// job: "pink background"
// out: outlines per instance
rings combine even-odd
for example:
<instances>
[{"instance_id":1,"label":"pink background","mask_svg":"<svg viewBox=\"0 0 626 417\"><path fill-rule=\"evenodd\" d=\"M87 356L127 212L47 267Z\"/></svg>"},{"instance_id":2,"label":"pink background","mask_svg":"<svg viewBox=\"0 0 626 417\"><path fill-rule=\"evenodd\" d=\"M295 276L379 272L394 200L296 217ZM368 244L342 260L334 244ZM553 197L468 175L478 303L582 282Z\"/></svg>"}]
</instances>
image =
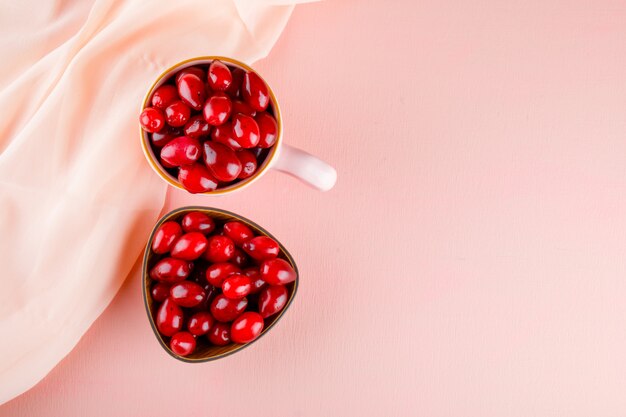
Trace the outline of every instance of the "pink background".
<instances>
[{"instance_id":1,"label":"pink background","mask_svg":"<svg viewBox=\"0 0 626 417\"><path fill-rule=\"evenodd\" d=\"M562 1L499 2L407 1L335 1L299 6L269 58L254 66L272 83L284 110L287 141L322 156L338 168L340 182L330 193L319 193L286 176L272 172L253 187L233 196L209 198L170 190L164 212L182 205L201 204L235 211L266 226L291 250L301 269L301 288L291 309L270 334L253 347L215 363L191 365L172 360L156 342L146 319L141 297L138 264L113 303L81 341L77 348L34 389L1 407L0 416L160 416L183 415L241 416L402 415L449 416L622 416L626 414L626 193L626 8L622 2Z\"/></svg>"}]
</instances>

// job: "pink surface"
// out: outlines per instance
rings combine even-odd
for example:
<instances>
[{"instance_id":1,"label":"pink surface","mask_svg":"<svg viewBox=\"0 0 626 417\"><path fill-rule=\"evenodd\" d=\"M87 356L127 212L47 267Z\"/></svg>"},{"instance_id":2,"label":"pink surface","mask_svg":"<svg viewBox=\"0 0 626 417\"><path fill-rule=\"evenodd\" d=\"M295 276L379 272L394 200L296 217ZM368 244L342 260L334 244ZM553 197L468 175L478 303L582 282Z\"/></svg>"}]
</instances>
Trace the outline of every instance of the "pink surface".
<instances>
[{"instance_id":1,"label":"pink surface","mask_svg":"<svg viewBox=\"0 0 626 417\"><path fill-rule=\"evenodd\" d=\"M298 6L271 56L256 66L277 91L284 113L287 141L317 154L337 166L340 182L326 195L307 188L287 176L271 173L245 192L221 198L194 197L171 189L164 211L186 204L203 204L233 210L264 225L290 249L301 269L301 287L292 308L270 334L252 347L226 359L203 365L188 365L171 359L156 343L144 313L137 265L116 299L69 356L36 388L0 408L0 416L152 415L273 416L361 415L490 416L621 416L626 414L626 279L626 170L624 166L626 127L626 8L619 2L525 2L517 7L496 2L394 2L342 2Z\"/></svg>"}]
</instances>

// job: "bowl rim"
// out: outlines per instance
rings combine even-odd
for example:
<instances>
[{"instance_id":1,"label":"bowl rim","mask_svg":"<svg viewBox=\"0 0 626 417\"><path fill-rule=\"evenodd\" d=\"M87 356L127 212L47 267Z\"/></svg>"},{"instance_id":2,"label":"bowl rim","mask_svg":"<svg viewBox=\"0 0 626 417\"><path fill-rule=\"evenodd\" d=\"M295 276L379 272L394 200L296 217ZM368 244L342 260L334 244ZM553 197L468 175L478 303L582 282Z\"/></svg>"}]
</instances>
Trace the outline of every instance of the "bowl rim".
<instances>
[{"instance_id":1,"label":"bowl rim","mask_svg":"<svg viewBox=\"0 0 626 417\"><path fill-rule=\"evenodd\" d=\"M152 95L158 84L161 83L166 76L170 76L173 71L199 64L205 65L215 60L219 60L238 67L250 72L254 72L264 82L268 89L270 97L270 103L273 104L274 115L277 125L277 139L263 162L262 166L250 177L242 180L233 185L223 188L217 188L216 190L199 193L191 193L183 187L181 183L177 180L172 179L169 174L160 163L156 161L156 157L153 153L149 143L150 139L147 132L139 126L140 139L142 150L146 159L153 170L165 181L169 184L175 187L191 194L210 195L222 195L242 189L257 181L262 175L268 171L272 164L278 157L279 151L283 138L283 130L282 115L278 101L269 83L255 69L243 62L233 58L222 56L216 56L208 55L189 58L179 62L169 67L160 73L148 89L141 105L140 114L148 105Z\"/></svg>"},{"instance_id":2,"label":"bowl rim","mask_svg":"<svg viewBox=\"0 0 626 417\"><path fill-rule=\"evenodd\" d=\"M154 226L147 241L142 262L142 272L141 279L142 295L147 316L154 335L163 349L171 356L183 362L190 363L202 363L212 361L226 357L238 352L260 340L269 330L273 328L288 310L296 296L299 284L299 272L296 263L292 256L279 240L265 229L254 222L238 214L222 209L204 206L183 206L175 209L160 217ZM197 359L180 356L174 353L164 341L157 328L148 304L148 296L149 286L147 285L148 271L148 257L150 253L152 240L156 231L161 224L182 212L201 211L212 211L231 216L263 232L263 234L275 240L278 244L281 251L287 259L293 268L296 274L292 293L285 306L269 326L265 327L260 335L253 341L243 344L237 344L238 346L232 350L209 358L201 358Z\"/></svg>"}]
</instances>

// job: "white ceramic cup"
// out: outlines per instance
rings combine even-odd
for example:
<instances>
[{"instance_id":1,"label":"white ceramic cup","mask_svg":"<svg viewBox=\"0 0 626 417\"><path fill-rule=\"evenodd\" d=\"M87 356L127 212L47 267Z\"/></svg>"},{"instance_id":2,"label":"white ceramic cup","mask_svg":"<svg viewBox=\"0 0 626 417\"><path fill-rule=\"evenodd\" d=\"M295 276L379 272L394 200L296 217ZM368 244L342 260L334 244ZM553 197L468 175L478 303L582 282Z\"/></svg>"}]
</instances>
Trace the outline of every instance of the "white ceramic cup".
<instances>
[{"instance_id":1,"label":"white ceramic cup","mask_svg":"<svg viewBox=\"0 0 626 417\"><path fill-rule=\"evenodd\" d=\"M336 170L330 165L316 157L304 151L283 143L283 126L281 112L276 98L270 86L266 82L270 95L270 105L277 123L278 131L276 142L252 176L239 182L204 193L217 195L224 194L245 188L257 180L272 168L287 173L320 190L325 191L330 190L335 185L337 178ZM143 102L141 110L150 106L150 101L154 91L168 80L176 73L185 68L197 65L207 65L217 59L228 65L238 67L246 71L256 72L246 64L231 58L216 56L206 56L189 59L181 62L168 69L161 74L149 89ZM157 174L171 185L184 190L178 179L170 174L160 163L151 146L149 134L140 128L142 149L148 161Z\"/></svg>"}]
</instances>

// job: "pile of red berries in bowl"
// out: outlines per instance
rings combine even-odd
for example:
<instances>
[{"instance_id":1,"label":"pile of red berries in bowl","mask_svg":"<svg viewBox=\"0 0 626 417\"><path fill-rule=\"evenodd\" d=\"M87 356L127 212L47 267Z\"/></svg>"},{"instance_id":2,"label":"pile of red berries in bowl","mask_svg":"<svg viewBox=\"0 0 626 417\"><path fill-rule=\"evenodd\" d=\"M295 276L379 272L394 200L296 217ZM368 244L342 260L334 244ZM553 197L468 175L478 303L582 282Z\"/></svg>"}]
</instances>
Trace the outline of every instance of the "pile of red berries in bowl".
<instances>
[{"instance_id":1,"label":"pile of red berries in bowl","mask_svg":"<svg viewBox=\"0 0 626 417\"><path fill-rule=\"evenodd\" d=\"M216 209L192 207L179 209L167 215L157 223L146 249L143 272L144 297L148 314L157 337L166 351L179 359L192 362L216 359L239 350L266 332L287 309L295 294L298 278L295 263L285 248L263 229L246 219L232 213Z\"/></svg>"},{"instance_id":2,"label":"pile of red berries in bowl","mask_svg":"<svg viewBox=\"0 0 626 417\"><path fill-rule=\"evenodd\" d=\"M186 67L162 79L147 101L139 119L151 152L148 157L162 168L159 172L191 193L208 193L232 187L255 176L273 150L278 138L277 108L271 97L269 88L257 73L217 60Z\"/></svg>"}]
</instances>

